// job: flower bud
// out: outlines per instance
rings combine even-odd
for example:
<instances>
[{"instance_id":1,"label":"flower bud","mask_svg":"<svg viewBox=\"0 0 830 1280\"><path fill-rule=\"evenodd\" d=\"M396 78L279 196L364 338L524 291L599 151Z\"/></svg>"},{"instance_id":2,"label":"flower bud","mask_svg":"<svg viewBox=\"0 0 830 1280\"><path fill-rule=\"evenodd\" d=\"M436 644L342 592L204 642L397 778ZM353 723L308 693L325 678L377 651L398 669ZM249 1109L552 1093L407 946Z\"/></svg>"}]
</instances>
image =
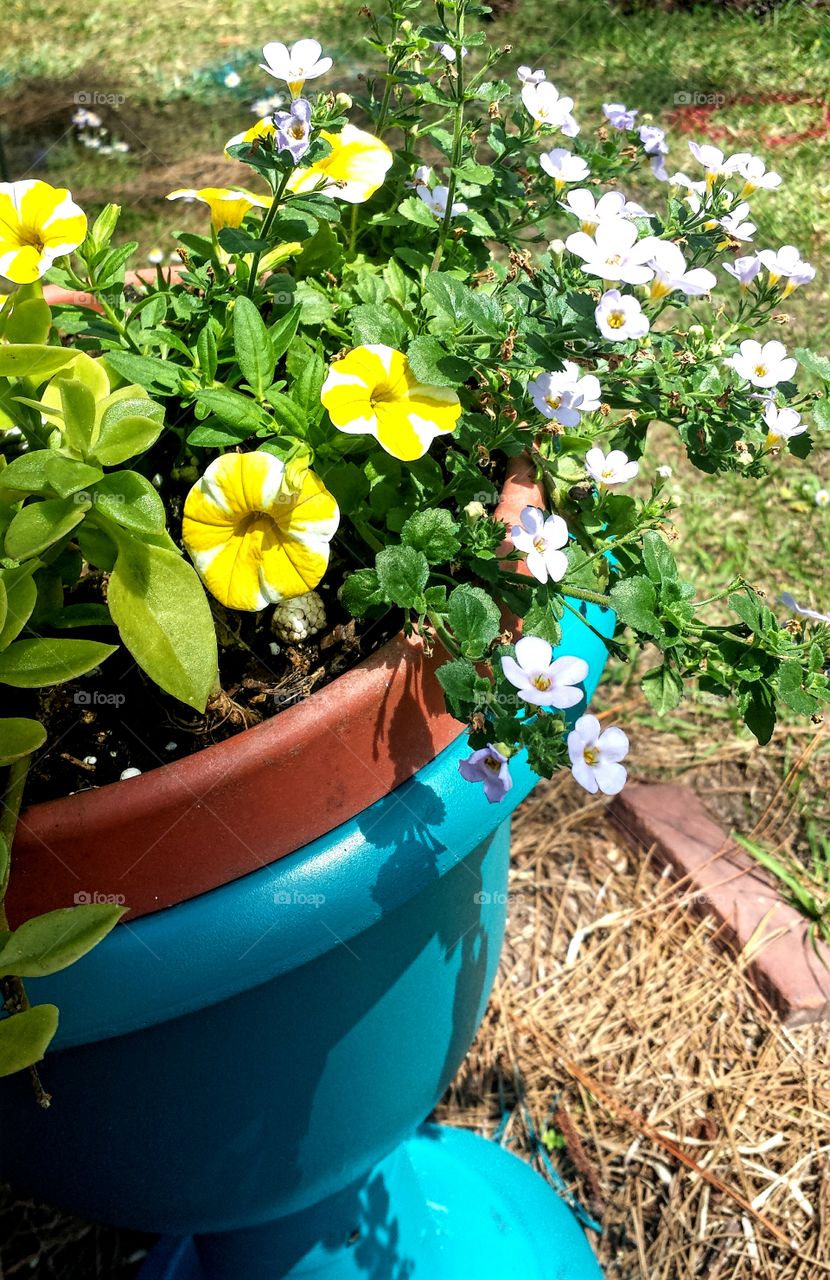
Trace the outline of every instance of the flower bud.
<instances>
[{"instance_id":1,"label":"flower bud","mask_svg":"<svg viewBox=\"0 0 830 1280\"><path fill-rule=\"evenodd\" d=\"M692 324L688 331L689 335L697 337L703 336L705 331L702 325L698 324Z\"/></svg>"},{"instance_id":2,"label":"flower bud","mask_svg":"<svg viewBox=\"0 0 830 1280\"><path fill-rule=\"evenodd\" d=\"M353 98L348 93L342 92L338 92L335 97L335 105L345 110L351 109L353 105Z\"/></svg>"},{"instance_id":3,"label":"flower bud","mask_svg":"<svg viewBox=\"0 0 830 1280\"><path fill-rule=\"evenodd\" d=\"M566 250L566 244L560 239L555 239L548 243L548 251L554 256L561 259Z\"/></svg>"},{"instance_id":4,"label":"flower bud","mask_svg":"<svg viewBox=\"0 0 830 1280\"><path fill-rule=\"evenodd\" d=\"M486 510L483 504L479 501L474 500L467 503L463 509L466 518L471 525L486 516Z\"/></svg>"}]
</instances>

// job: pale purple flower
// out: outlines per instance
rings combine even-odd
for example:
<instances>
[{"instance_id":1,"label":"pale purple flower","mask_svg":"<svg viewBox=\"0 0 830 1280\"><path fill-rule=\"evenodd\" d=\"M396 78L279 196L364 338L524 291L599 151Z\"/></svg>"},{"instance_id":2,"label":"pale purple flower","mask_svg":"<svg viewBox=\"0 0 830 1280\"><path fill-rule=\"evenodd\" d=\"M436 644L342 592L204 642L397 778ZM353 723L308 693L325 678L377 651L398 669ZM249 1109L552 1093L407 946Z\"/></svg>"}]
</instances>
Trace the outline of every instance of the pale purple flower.
<instances>
[{"instance_id":1,"label":"pale purple flower","mask_svg":"<svg viewBox=\"0 0 830 1280\"><path fill-rule=\"evenodd\" d=\"M535 85L539 84L546 79L546 72L542 69L533 69L529 66L523 65L518 67L517 72L517 77L522 84L529 83Z\"/></svg>"},{"instance_id":2,"label":"pale purple flower","mask_svg":"<svg viewBox=\"0 0 830 1280\"><path fill-rule=\"evenodd\" d=\"M560 581L568 570L567 557L561 549L566 546L569 537L566 522L559 516L554 514L546 517L544 511L532 506L527 506L521 512L520 523L512 528L510 536L515 549L526 554L526 563L529 571L539 582Z\"/></svg>"},{"instance_id":3,"label":"pale purple flower","mask_svg":"<svg viewBox=\"0 0 830 1280\"><path fill-rule=\"evenodd\" d=\"M597 411L600 407L601 389L598 379L591 374L580 377L580 370L574 362L565 361L563 370L555 372L544 372L529 382L528 391L536 407L546 418L555 420L565 427L576 427L579 423L581 414Z\"/></svg>"},{"instance_id":4,"label":"pale purple flower","mask_svg":"<svg viewBox=\"0 0 830 1280\"><path fill-rule=\"evenodd\" d=\"M426 185L418 184L416 188L417 194L430 210L436 218L443 218L445 214L450 191L446 185L440 184L430 190ZM468 211L468 206L463 201L454 201L451 207L451 216L453 217Z\"/></svg>"},{"instance_id":5,"label":"pale purple flower","mask_svg":"<svg viewBox=\"0 0 830 1280\"><path fill-rule=\"evenodd\" d=\"M752 255L737 257L732 264L724 263L724 270L735 278L745 290L749 285L757 276L761 267L761 261L758 255Z\"/></svg>"},{"instance_id":6,"label":"pale purple flower","mask_svg":"<svg viewBox=\"0 0 830 1280\"><path fill-rule=\"evenodd\" d=\"M750 241L757 229L756 224L746 220L750 210L748 203L742 202L721 219L719 224L731 238L741 241Z\"/></svg>"},{"instance_id":7,"label":"pale purple flower","mask_svg":"<svg viewBox=\"0 0 830 1280\"><path fill-rule=\"evenodd\" d=\"M627 736L619 727L611 726L603 732L597 716L587 714L580 717L569 734L567 742L573 777L584 789L593 794L600 792L607 795L617 795L623 788L628 772L620 762L629 752L629 742Z\"/></svg>"},{"instance_id":8,"label":"pale purple flower","mask_svg":"<svg viewBox=\"0 0 830 1280\"><path fill-rule=\"evenodd\" d=\"M585 160L564 148L555 148L550 151L542 154L539 161L541 169L553 179L556 192L560 192L566 184L584 181L590 177L589 166Z\"/></svg>"},{"instance_id":9,"label":"pale purple flower","mask_svg":"<svg viewBox=\"0 0 830 1280\"><path fill-rule=\"evenodd\" d=\"M591 236L601 222L614 218L649 217L647 211L634 201L628 200L621 191L608 191L597 200L587 188L578 188L569 192L562 201L562 207L580 219L580 230Z\"/></svg>"},{"instance_id":10,"label":"pale purple flower","mask_svg":"<svg viewBox=\"0 0 830 1280\"><path fill-rule=\"evenodd\" d=\"M583 692L578 686L587 678L589 671L588 663L580 657L564 656L554 659L551 645L538 636L524 636L515 645L515 659L507 654L500 659L505 678L517 689L518 697L534 706L566 709L576 705L582 700Z\"/></svg>"},{"instance_id":11,"label":"pale purple flower","mask_svg":"<svg viewBox=\"0 0 830 1280\"><path fill-rule=\"evenodd\" d=\"M638 109L628 109L624 103L604 103L602 107L603 113L609 123L618 130L630 130L636 127L636 118L638 114Z\"/></svg>"},{"instance_id":12,"label":"pale purple flower","mask_svg":"<svg viewBox=\"0 0 830 1280\"><path fill-rule=\"evenodd\" d=\"M660 299L679 289L689 297L702 296L710 292L717 284L717 278L712 272L704 268L688 269L682 251L676 243L654 238L653 243L653 255L648 264L654 271L654 278L650 287L650 296L652 300Z\"/></svg>"},{"instance_id":13,"label":"pale purple flower","mask_svg":"<svg viewBox=\"0 0 830 1280\"><path fill-rule=\"evenodd\" d=\"M429 165L421 165L416 168L411 181L405 185L414 188L418 188L423 186L429 187L432 175L432 171Z\"/></svg>"},{"instance_id":14,"label":"pale purple flower","mask_svg":"<svg viewBox=\"0 0 830 1280\"><path fill-rule=\"evenodd\" d=\"M644 337L649 331L650 322L643 312L639 300L630 295L625 295L616 289L604 292L594 312L597 327L607 340L615 342Z\"/></svg>"},{"instance_id":15,"label":"pale purple flower","mask_svg":"<svg viewBox=\"0 0 830 1280\"><path fill-rule=\"evenodd\" d=\"M449 43L434 43L434 48L446 61L451 62L456 61L456 51ZM467 56L468 50L464 45L460 50L462 59Z\"/></svg>"},{"instance_id":16,"label":"pale purple flower","mask_svg":"<svg viewBox=\"0 0 830 1280\"><path fill-rule=\"evenodd\" d=\"M499 803L512 788L513 783L509 770L509 759L505 756L491 743L485 747L474 752L471 756L459 762L459 771L464 779L470 782L479 782L483 784L486 797L490 803Z\"/></svg>"},{"instance_id":17,"label":"pale purple flower","mask_svg":"<svg viewBox=\"0 0 830 1280\"><path fill-rule=\"evenodd\" d=\"M312 107L309 101L303 98L298 98L292 101L289 111L276 111L274 118L277 147L279 151L288 150L294 162L298 163L310 146L311 122Z\"/></svg>"},{"instance_id":18,"label":"pale purple flower","mask_svg":"<svg viewBox=\"0 0 830 1280\"><path fill-rule=\"evenodd\" d=\"M528 81L524 83L521 94L523 104L538 125L560 130L566 137L575 137L579 130L579 126L572 115L573 99L566 96L560 97L558 90L552 83L545 80L537 83Z\"/></svg>"},{"instance_id":19,"label":"pale purple flower","mask_svg":"<svg viewBox=\"0 0 830 1280\"><path fill-rule=\"evenodd\" d=\"M800 251L793 245L785 245L777 250L761 250L758 255L760 261L769 273L769 285L775 285L781 277L788 277L784 293L784 297L800 285L812 281L817 273L812 265L801 259Z\"/></svg>"},{"instance_id":20,"label":"pale purple flower","mask_svg":"<svg viewBox=\"0 0 830 1280\"><path fill-rule=\"evenodd\" d=\"M800 616L809 618L813 620L830 624L830 614L826 614L807 608L801 607L790 593L782 592L780 600L783 605Z\"/></svg>"},{"instance_id":21,"label":"pale purple flower","mask_svg":"<svg viewBox=\"0 0 830 1280\"><path fill-rule=\"evenodd\" d=\"M642 125L639 129L639 137L647 156L667 155L669 148L665 141L665 131L657 126L649 125Z\"/></svg>"},{"instance_id":22,"label":"pale purple flower","mask_svg":"<svg viewBox=\"0 0 830 1280\"><path fill-rule=\"evenodd\" d=\"M765 162L761 158L749 153L737 153L731 157L731 164L734 171L744 178L744 185L740 193L740 198L744 199L759 189L773 189L781 185L782 179L778 173L766 170Z\"/></svg>"}]
</instances>

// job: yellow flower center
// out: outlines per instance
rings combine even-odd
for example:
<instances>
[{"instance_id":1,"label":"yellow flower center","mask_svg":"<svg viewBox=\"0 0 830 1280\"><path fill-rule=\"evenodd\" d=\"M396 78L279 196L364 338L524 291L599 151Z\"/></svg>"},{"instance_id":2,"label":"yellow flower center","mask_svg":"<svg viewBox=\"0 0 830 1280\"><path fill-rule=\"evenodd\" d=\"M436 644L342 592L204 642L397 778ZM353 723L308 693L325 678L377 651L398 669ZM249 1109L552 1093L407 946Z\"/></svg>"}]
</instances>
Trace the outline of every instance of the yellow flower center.
<instances>
[{"instance_id":1,"label":"yellow flower center","mask_svg":"<svg viewBox=\"0 0 830 1280\"><path fill-rule=\"evenodd\" d=\"M548 690L551 686L551 682L550 678L544 675L539 675L534 678L532 682L535 688L543 692Z\"/></svg>"},{"instance_id":2,"label":"yellow flower center","mask_svg":"<svg viewBox=\"0 0 830 1280\"><path fill-rule=\"evenodd\" d=\"M609 481L614 477L614 472L612 468L606 467L601 473L603 481Z\"/></svg>"},{"instance_id":3,"label":"yellow flower center","mask_svg":"<svg viewBox=\"0 0 830 1280\"><path fill-rule=\"evenodd\" d=\"M617 266L621 264L622 260L622 255L618 253L608 257L607 261L608 265L613 266Z\"/></svg>"},{"instance_id":4,"label":"yellow flower center","mask_svg":"<svg viewBox=\"0 0 830 1280\"><path fill-rule=\"evenodd\" d=\"M380 381L373 388L370 397L370 404L373 409L382 404L396 402L401 396L401 387L395 388L391 382L386 382Z\"/></svg>"},{"instance_id":5,"label":"yellow flower center","mask_svg":"<svg viewBox=\"0 0 830 1280\"><path fill-rule=\"evenodd\" d=\"M754 372L756 376L761 377L765 377L768 371L766 365L758 363L755 367Z\"/></svg>"},{"instance_id":6,"label":"yellow flower center","mask_svg":"<svg viewBox=\"0 0 830 1280\"><path fill-rule=\"evenodd\" d=\"M621 311L612 311L608 317L608 325L613 329L619 329L625 326L625 314Z\"/></svg>"},{"instance_id":7,"label":"yellow flower center","mask_svg":"<svg viewBox=\"0 0 830 1280\"><path fill-rule=\"evenodd\" d=\"M599 750L595 747L585 747L583 753L584 761L590 766L595 766L599 760Z\"/></svg>"},{"instance_id":8,"label":"yellow flower center","mask_svg":"<svg viewBox=\"0 0 830 1280\"><path fill-rule=\"evenodd\" d=\"M546 403L553 411L559 408L561 403L561 394L554 394L544 398Z\"/></svg>"},{"instance_id":9,"label":"yellow flower center","mask_svg":"<svg viewBox=\"0 0 830 1280\"><path fill-rule=\"evenodd\" d=\"M581 230L589 235L593 235L597 228L598 222L586 220L581 222Z\"/></svg>"},{"instance_id":10,"label":"yellow flower center","mask_svg":"<svg viewBox=\"0 0 830 1280\"><path fill-rule=\"evenodd\" d=\"M533 544L536 551L542 554L546 551L546 542L544 538L540 536L540 537L535 539Z\"/></svg>"},{"instance_id":11,"label":"yellow flower center","mask_svg":"<svg viewBox=\"0 0 830 1280\"><path fill-rule=\"evenodd\" d=\"M485 766L495 773L499 772L501 765L501 761L489 755L484 762Z\"/></svg>"}]
</instances>

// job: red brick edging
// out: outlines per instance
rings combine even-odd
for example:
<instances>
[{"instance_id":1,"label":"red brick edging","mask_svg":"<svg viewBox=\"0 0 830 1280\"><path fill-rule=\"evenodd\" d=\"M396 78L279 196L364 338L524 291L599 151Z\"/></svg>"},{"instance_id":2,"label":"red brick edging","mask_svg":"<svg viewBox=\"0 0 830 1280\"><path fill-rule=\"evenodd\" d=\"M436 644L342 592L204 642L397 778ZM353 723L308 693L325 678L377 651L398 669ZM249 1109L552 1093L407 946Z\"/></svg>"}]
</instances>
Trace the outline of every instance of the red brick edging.
<instances>
[{"instance_id":1,"label":"red brick edging","mask_svg":"<svg viewBox=\"0 0 830 1280\"><path fill-rule=\"evenodd\" d=\"M630 784L609 806L609 813L628 839L643 849L653 849L659 862L672 868L688 890L693 910L713 916L721 926L717 934L748 957L748 971L763 995L779 1013L785 1026L793 1027L830 1017L830 949L819 943L821 961L808 934L808 923L803 915L782 900L775 881L716 824L692 789L676 784Z\"/></svg>"}]
</instances>

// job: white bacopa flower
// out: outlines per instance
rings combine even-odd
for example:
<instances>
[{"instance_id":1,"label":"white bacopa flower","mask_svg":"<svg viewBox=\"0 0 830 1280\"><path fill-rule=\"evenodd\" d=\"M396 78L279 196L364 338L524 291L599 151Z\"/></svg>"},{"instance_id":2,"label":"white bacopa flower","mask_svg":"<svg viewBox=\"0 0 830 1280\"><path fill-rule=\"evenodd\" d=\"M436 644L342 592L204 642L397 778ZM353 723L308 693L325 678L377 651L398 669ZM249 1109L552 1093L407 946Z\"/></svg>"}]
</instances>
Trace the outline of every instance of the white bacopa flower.
<instances>
[{"instance_id":1,"label":"white bacopa flower","mask_svg":"<svg viewBox=\"0 0 830 1280\"><path fill-rule=\"evenodd\" d=\"M456 61L456 50L450 45L446 43L435 43L433 47L446 61L451 62ZM469 50L463 45L460 50L462 58L467 56Z\"/></svg>"},{"instance_id":2,"label":"white bacopa flower","mask_svg":"<svg viewBox=\"0 0 830 1280\"><path fill-rule=\"evenodd\" d=\"M552 83L545 80L538 83L528 82L523 85L521 95L523 104L538 126L561 130L566 137L574 137L579 131L579 126L572 115L573 99L569 97L560 97L558 90Z\"/></svg>"},{"instance_id":3,"label":"white bacopa flower","mask_svg":"<svg viewBox=\"0 0 830 1280\"><path fill-rule=\"evenodd\" d=\"M737 153L731 157L731 164L734 172L744 178L744 185L740 193L740 199L744 199L759 189L773 189L778 187L782 181L781 175L773 171L767 171L764 161L751 153Z\"/></svg>"},{"instance_id":4,"label":"white bacopa flower","mask_svg":"<svg viewBox=\"0 0 830 1280\"><path fill-rule=\"evenodd\" d=\"M533 69L526 65L518 66L517 73L517 77L521 83L526 84L538 85L547 78L544 69Z\"/></svg>"},{"instance_id":5,"label":"white bacopa flower","mask_svg":"<svg viewBox=\"0 0 830 1280\"><path fill-rule=\"evenodd\" d=\"M279 94L275 94L260 98L250 104L250 110L260 119L270 116L283 105L283 97Z\"/></svg>"},{"instance_id":6,"label":"white bacopa flower","mask_svg":"<svg viewBox=\"0 0 830 1280\"><path fill-rule=\"evenodd\" d=\"M657 475L662 479L669 479L672 477L673 473L672 469L670 465L665 464L657 467Z\"/></svg>"},{"instance_id":7,"label":"white bacopa flower","mask_svg":"<svg viewBox=\"0 0 830 1280\"><path fill-rule=\"evenodd\" d=\"M616 289L604 292L594 312L597 327L608 341L617 342L642 338L649 332L650 322L643 312L639 300L631 295L625 295Z\"/></svg>"},{"instance_id":8,"label":"white bacopa flower","mask_svg":"<svg viewBox=\"0 0 830 1280\"><path fill-rule=\"evenodd\" d=\"M556 148L548 152L542 154L539 161L541 168L553 179L556 192L561 191L566 184L586 180L590 175L588 164L584 159L563 148Z\"/></svg>"},{"instance_id":9,"label":"white bacopa flower","mask_svg":"<svg viewBox=\"0 0 830 1280\"><path fill-rule=\"evenodd\" d=\"M760 257L756 254L747 256L737 257L732 264L724 263L724 270L738 281L743 289L747 289L749 285L757 276L761 267Z\"/></svg>"},{"instance_id":10,"label":"white bacopa flower","mask_svg":"<svg viewBox=\"0 0 830 1280\"><path fill-rule=\"evenodd\" d=\"M416 168L411 181L406 184L413 188L418 188L424 186L428 188L432 178L432 171L429 165L421 165Z\"/></svg>"},{"instance_id":11,"label":"white bacopa flower","mask_svg":"<svg viewBox=\"0 0 830 1280\"><path fill-rule=\"evenodd\" d=\"M637 109L628 109L624 103L603 103L602 109L605 119L615 128L621 130L633 130L636 126Z\"/></svg>"},{"instance_id":12,"label":"white bacopa flower","mask_svg":"<svg viewBox=\"0 0 830 1280\"><path fill-rule=\"evenodd\" d=\"M446 212L449 190L447 186L442 183L431 189L420 183L417 187L417 194L430 210L436 218L443 218ZM468 206L463 201L454 201L451 207L451 216L453 217L468 211Z\"/></svg>"},{"instance_id":13,"label":"white bacopa flower","mask_svg":"<svg viewBox=\"0 0 830 1280\"><path fill-rule=\"evenodd\" d=\"M791 593L782 592L780 599L781 603L786 607L800 616L809 618L813 620L830 624L830 614L821 613L817 611L799 605Z\"/></svg>"},{"instance_id":14,"label":"white bacopa flower","mask_svg":"<svg viewBox=\"0 0 830 1280\"><path fill-rule=\"evenodd\" d=\"M592 794L616 795L623 789L627 776L626 768L620 763L629 752L629 742L625 733L617 726L611 726L602 732L600 722L595 715L587 714L577 719L573 729L569 734L567 742L572 774L577 783Z\"/></svg>"},{"instance_id":15,"label":"white bacopa flower","mask_svg":"<svg viewBox=\"0 0 830 1280\"><path fill-rule=\"evenodd\" d=\"M601 390L598 379L592 373L581 377L579 368L574 362L566 361L562 370L555 372L545 372L539 375L528 384L528 391L536 407L546 418L554 420L567 427L577 426L583 413L594 412L600 408Z\"/></svg>"},{"instance_id":16,"label":"white bacopa flower","mask_svg":"<svg viewBox=\"0 0 830 1280\"><path fill-rule=\"evenodd\" d=\"M653 175L658 181L665 182L669 182L669 175L665 163L663 154L659 154L650 156L649 164Z\"/></svg>"},{"instance_id":17,"label":"white bacopa flower","mask_svg":"<svg viewBox=\"0 0 830 1280\"><path fill-rule=\"evenodd\" d=\"M716 286L717 280L713 272L703 268L687 269L686 261L678 245L672 242L655 239L653 243L653 255L648 264L654 269L654 278L650 287L650 296L652 300L657 300L679 290L691 297L703 296L708 293Z\"/></svg>"},{"instance_id":18,"label":"white bacopa flower","mask_svg":"<svg viewBox=\"0 0 830 1280\"><path fill-rule=\"evenodd\" d=\"M763 415L768 431L766 449L782 448L788 440L806 432L808 428L797 411L787 407L779 407L771 402L766 405Z\"/></svg>"},{"instance_id":19,"label":"white bacopa flower","mask_svg":"<svg viewBox=\"0 0 830 1280\"><path fill-rule=\"evenodd\" d=\"M578 687L587 677L589 669L586 661L580 657L564 656L554 659L551 645L537 636L524 636L515 645L515 659L507 654L500 659L504 676L517 689L519 698L535 706L566 709L578 704L583 699L583 691Z\"/></svg>"},{"instance_id":20,"label":"white bacopa flower","mask_svg":"<svg viewBox=\"0 0 830 1280\"><path fill-rule=\"evenodd\" d=\"M626 483L636 477L639 471L639 463L629 459L623 450L613 450L606 456L601 448L595 447L587 451L585 458L585 465L588 475L602 488Z\"/></svg>"},{"instance_id":21,"label":"white bacopa flower","mask_svg":"<svg viewBox=\"0 0 830 1280\"><path fill-rule=\"evenodd\" d=\"M580 229L588 235L593 235L597 227L602 221L621 217L650 216L638 203L628 200L620 191L608 191L597 200L587 188L578 188L567 193L561 205L580 220Z\"/></svg>"},{"instance_id":22,"label":"white bacopa flower","mask_svg":"<svg viewBox=\"0 0 830 1280\"><path fill-rule=\"evenodd\" d=\"M564 577L568 567L567 557L561 549L566 546L568 539L568 530L564 520L556 514L548 516L539 508L528 506L521 511L520 523L512 528L510 536L516 550L525 553L528 570L539 582L558 581Z\"/></svg>"},{"instance_id":23,"label":"white bacopa flower","mask_svg":"<svg viewBox=\"0 0 830 1280\"><path fill-rule=\"evenodd\" d=\"M226 88L233 89L238 87L241 83L241 77L237 72L232 70L225 75L223 81Z\"/></svg>"},{"instance_id":24,"label":"white bacopa flower","mask_svg":"<svg viewBox=\"0 0 830 1280\"><path fill-rule=\"evenodd\" d=\"M164 250L158 247L154 247L147 253L147 262L151 265L158 265L164 262L165 255Z\"/></svg>"},{"instance_id":25,"label":"white bacopa flower","mask_svg":"<svg viewBox=\"0 0 830 1280\"><path fill-rule=\"evenodd\" d=\"M707 189L711 190L714 183L719 176L726 176L735 171L736 167L737 156L726 158L719 148L706 144L699 144L690 140L689 145L690 151L696 160L704 167L705 171Z\"/></svg>"},{"instance_id":26,"label":"white bacopa flower","mask_svg":"<svg viewBox=\"0 0 830 1280\"><path fill-rule=\"evenodd\" d=\"M747 339L740 343L739 351L726 359L725 363L730 366L743 378L756 387L771 388L782 382L790 380L795 374L797 366L796 358L787 357L785 346L777 340L768 341L764 345L753 339Z\"/></svg>"},{"instance_id":27,"label":"white bacopa flower","mask_svg":"<svg viewBox=\"0 0 830 1280\"><path fill-rule=\"evenodd\" d=\"M814 279L816 274L815 268L801 259L800 252L795 245L784 245L778 250L761 250L758 255L760 261L769 274L769 285L775 285L783 277L787 277L787 284L784 291L785 297L801 284L808 283Z\"/></svg>"},{"instance_id":28,"label":"white bacopa flower","mask_svg":"<svg viewBox=\"0 0 830 1280\"><path fill-rule=\"evenodd\" d=\"M742 202L729 212L725 217L720 220L719 224L727 233L730 238L741 241L750 241L757 229L756 224L746 220L750 210L748 203Z\"/></svg>"},{"instance_id":29,"label":"white bacopa flower","mask_svg":"<svg viewBox=\"0 0 830 1280\"><path fill-rule=\"evenodd\" d=\"M647 155L654 156L663 156L667 154L669 149L665 139L665 131L657 126L649 125L642 125L639 129L639 138Z\"/></svg>"},{"instance_id":30,"label":"white bacopa flower","mask_svg":"<svg viewBox=\"0 0 830 1280\"><path fill-rule=\"evenodd\" d=\"M638 230L634 223L624 218L616 218L601 222L597 227L593 238L581 231L571 234L566 241L567 249L583 259L583 271L610 281L621 281L632 284L643 284L652 279L654 273L651 267L644 265L654 254L654 237L647 237L638 243Z\"/></svg>"},{"instance_id":31,"label":"white bacopa flower","mask_svg":"<svg viewBox=\"0 0 830 1280\"><path fill-rule=\"evenodd\" d=\"M329 71L332 66L332 59L328 57L321 57L322 48L318 41L311 39L304 39L294 43L289 49L282 43L272 42L264 46L263 51L264 62L259 66L275 78L286 82L293 98L299 97L305 81L315 79Z\"/></svg>"},{"instance_id":32,"label":"white bacopa flower","mask_svg":"<svg viewBox=\"0 0 830 1280\"><path fill-rule=\"evenodd\" d=\"M815 503L818 507L823 508L830 506L830 490L823 488L816 490L814 498Z\"/></svg>"}]
</instances>

